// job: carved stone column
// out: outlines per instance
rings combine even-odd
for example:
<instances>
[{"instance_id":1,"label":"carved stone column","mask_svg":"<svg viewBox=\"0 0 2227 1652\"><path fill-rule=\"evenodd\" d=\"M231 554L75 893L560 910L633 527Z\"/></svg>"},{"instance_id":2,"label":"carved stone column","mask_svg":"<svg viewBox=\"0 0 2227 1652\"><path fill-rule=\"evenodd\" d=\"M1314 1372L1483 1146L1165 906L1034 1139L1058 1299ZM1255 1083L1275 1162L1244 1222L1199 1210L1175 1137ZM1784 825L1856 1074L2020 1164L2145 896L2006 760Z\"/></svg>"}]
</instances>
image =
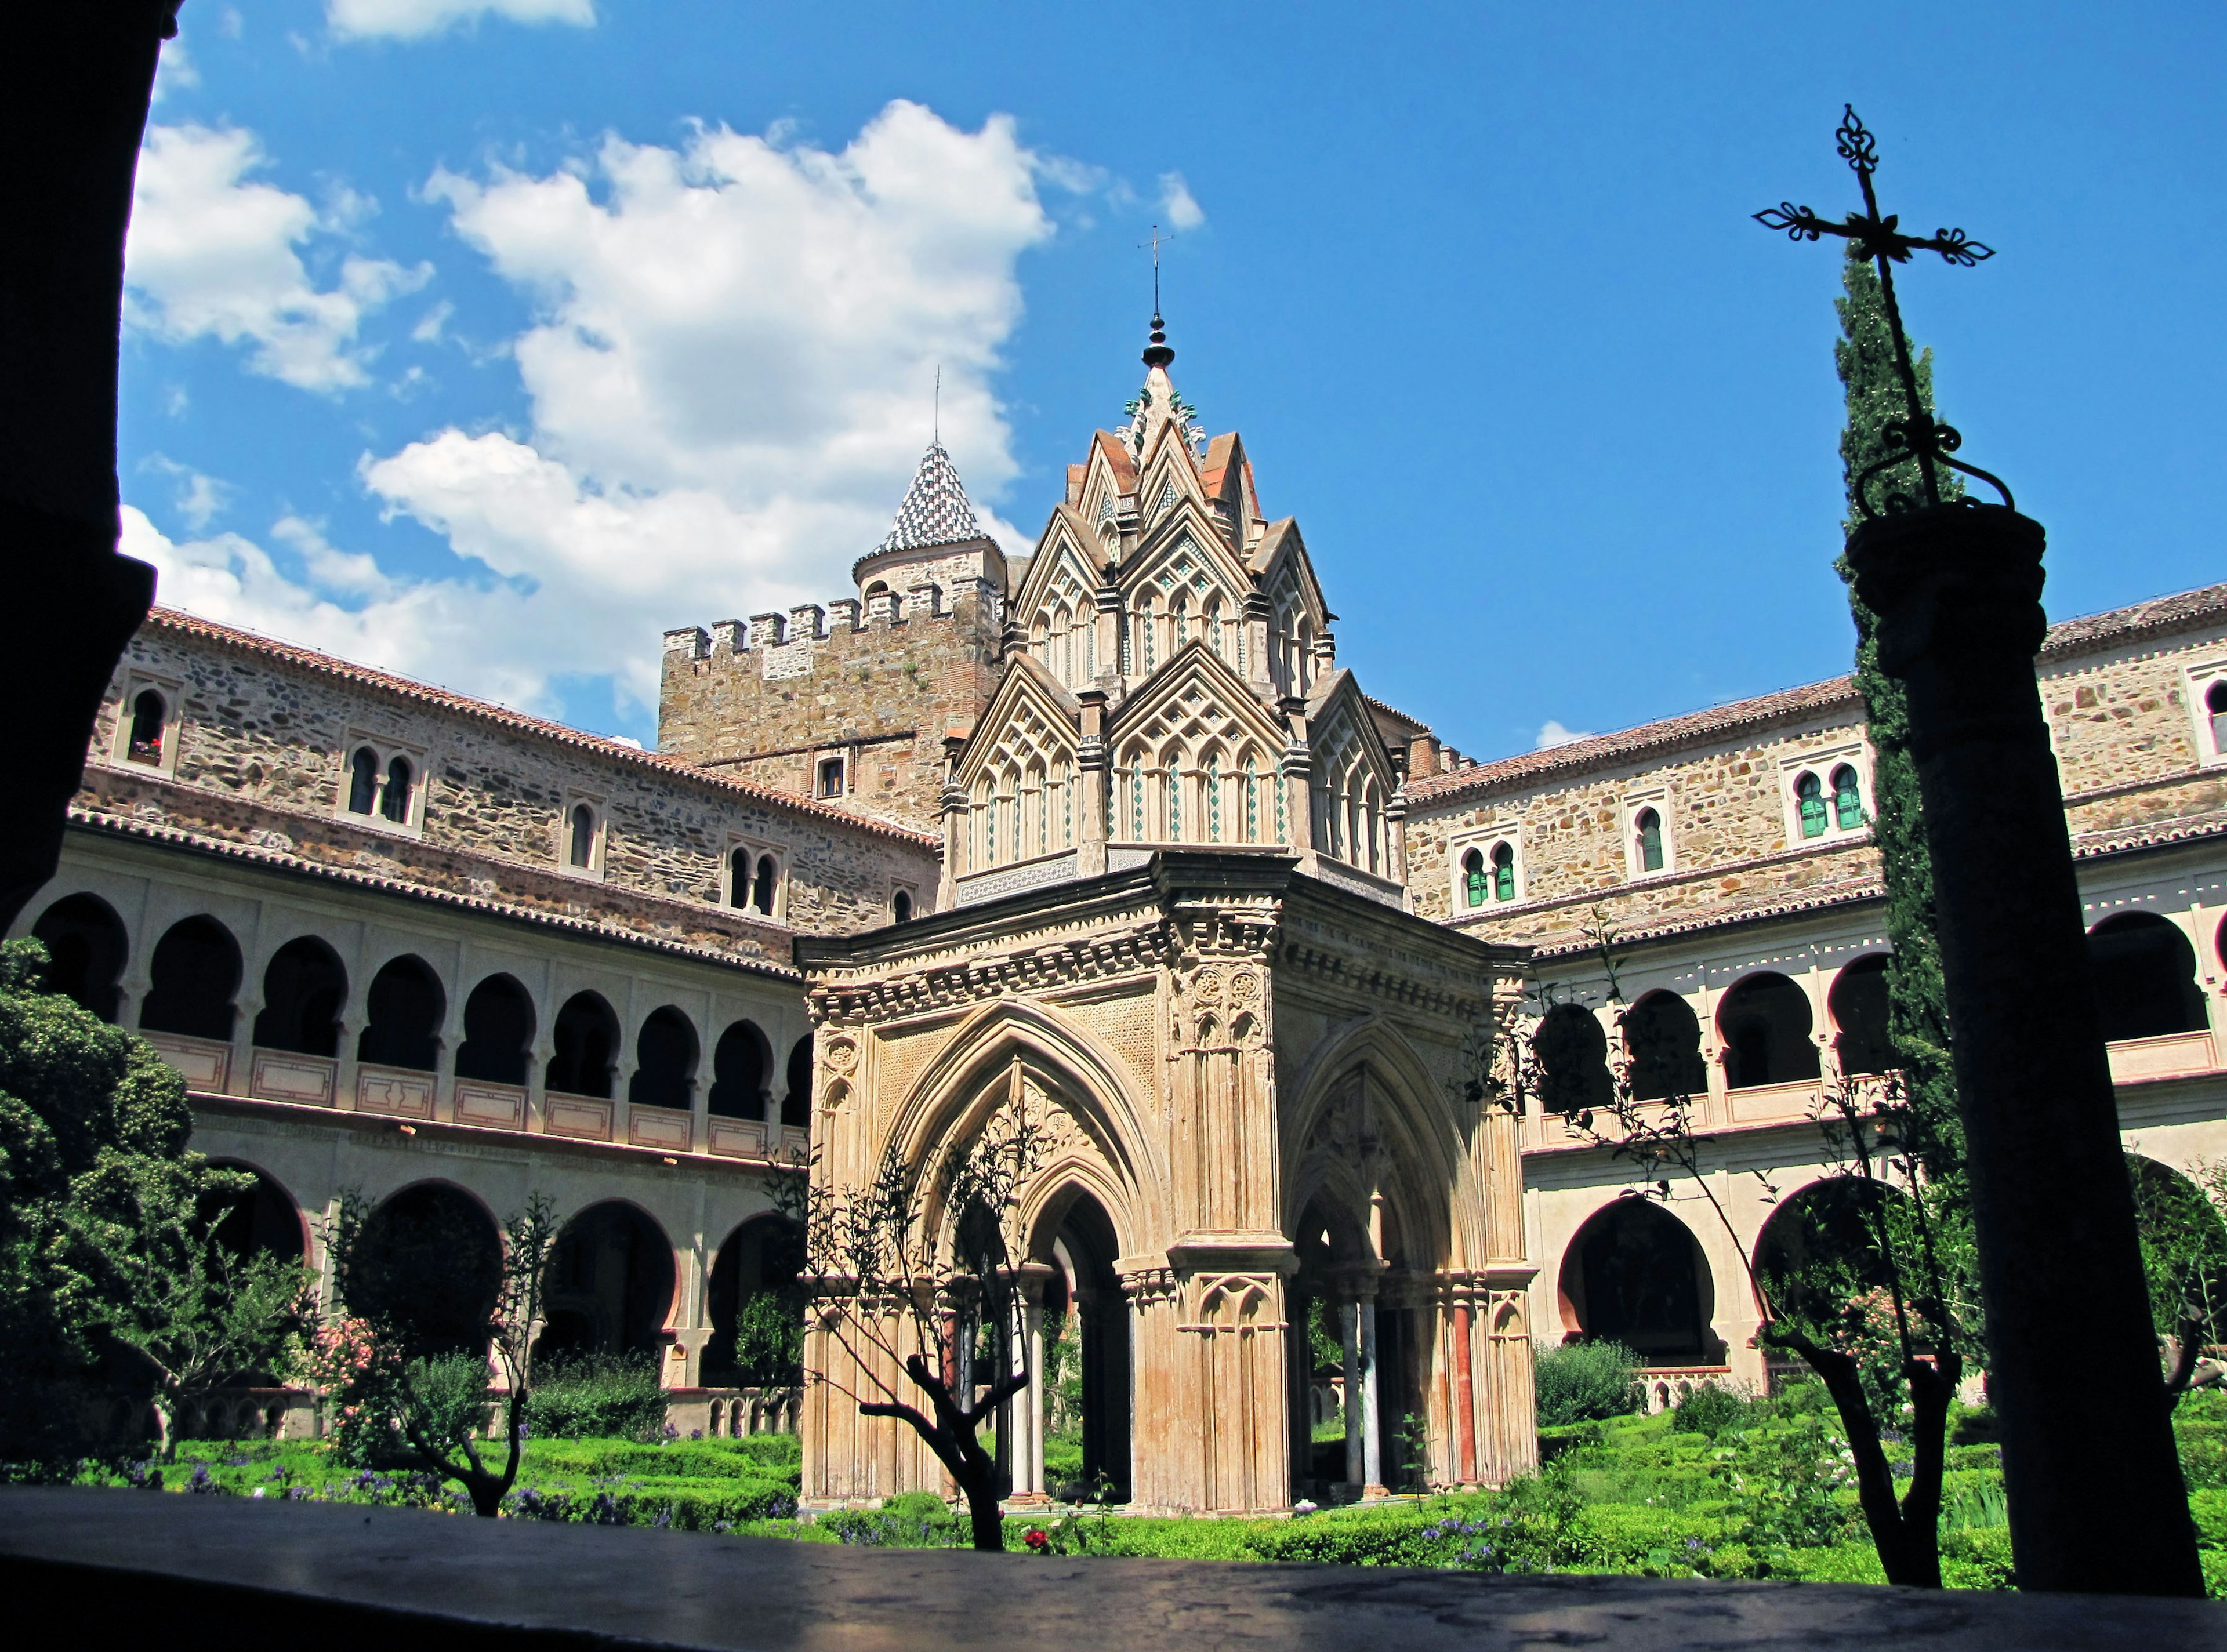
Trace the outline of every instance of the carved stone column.
<instances>
[{"instance_id":1,"label":"carved stone column","mask_svg":"<svg viewBox=\"0 0 2227 1652\"><path fill-rule=\"evenodd\" d=\"M1078 800L1077 876L1086 877L1100 875L1107 870L1108 757L1104 736L1107 695L1103 689L1088 688L1077 692L1082 718L1077 755Z\"/></svg>"},{"instance_id":2,"label":"carved stone column","mask_svg":"<svg viewBox=\"0 0 2227 1652\"><path fill-rule=\"evenodd\" d=\"M1867 521L1847 542L1858 596L1877 616L1880 666L1905 682L1935 887L1960 1110L1962 1115L2013 1550L2022 1588L2200 1596L2203 1586L2161 1378L2059 785L2033 671L2044 633L2041 526L2007 507L1956 503ZM2079 1357L2065 1358L2067 1325L2077 1318Z\"/></svg>"},{"instance_id":3,"label":"carved stone column","mask_svg":"<svg viewBox=\"0 0 2227 1652\"><path fill-rule=\"evenodd\" d=\"M945 764L941 799L944 849L935 910L947 911L954 904L956 879L960 871L967 839L968 799L956 783L956 769L968 737L960 733L947 733L943 740Z\"/></svg>"},{"instance_id":4,"label":"carved stone column","mask_svg":"<svg viewBox=\"0 0 2227 1652\"><path fill-rule=\"evenodd\" d=\"M1284 817L1283 844L1300 856L1303 868L1309 864L1314 846L1311 749L1309 746L1305 699L1297 695L1285 697L1278 705L1287 723L1290 738L1278 766L1283 786Z\"/></svg>"}]
</instances>

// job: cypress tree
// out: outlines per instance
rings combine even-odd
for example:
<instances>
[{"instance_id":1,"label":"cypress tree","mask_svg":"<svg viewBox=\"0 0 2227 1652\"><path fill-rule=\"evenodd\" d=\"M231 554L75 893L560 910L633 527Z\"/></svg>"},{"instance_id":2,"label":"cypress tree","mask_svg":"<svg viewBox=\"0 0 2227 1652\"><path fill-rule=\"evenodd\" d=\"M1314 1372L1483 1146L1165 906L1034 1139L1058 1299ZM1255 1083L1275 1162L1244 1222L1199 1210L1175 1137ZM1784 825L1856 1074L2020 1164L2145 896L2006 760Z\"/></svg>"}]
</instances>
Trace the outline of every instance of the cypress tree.
<instances>
[{"instance_id":1,"label":"cypress tree","mask_svg":"<svg viewBox=\"0 0 2227 1652\"><path fill-rule=\"evenodd\" d=\"M1904 686L1879 666L1876 618L1857 597L1845 554L1835 565L1847 583L1857 636L1854 682L1864 700L1875 758L1873 841L1880 855L1887 903L1886 927L1892 950L1886 969L1890 1037L1908 1077L1914 1151L1935 1178L1961 1180L1965 1149L1950 1057L1944 980L1938 943L1933 871L1924 831L1915 762L1909 750L1907 702ZM1864 515L1854 492L1860 474L1886 454L1884 427L1906 412L1877 271L1868 259L1851 255L1844 264L1845 297L1835 301L1843 335L1835 343L1836 367L1846 392L1847 422L1841 439L1851 531ZM1914 460L1874 478L1870 489L1875 501L1892 488L1923 498L1923 485ZM1913 359L1920 398L1928 412L1933 411L1932 354L1929 348ZM1943 501L1962 497L1962 479L1943 467L1939 482Z\"/></svg>"}]
</instances>

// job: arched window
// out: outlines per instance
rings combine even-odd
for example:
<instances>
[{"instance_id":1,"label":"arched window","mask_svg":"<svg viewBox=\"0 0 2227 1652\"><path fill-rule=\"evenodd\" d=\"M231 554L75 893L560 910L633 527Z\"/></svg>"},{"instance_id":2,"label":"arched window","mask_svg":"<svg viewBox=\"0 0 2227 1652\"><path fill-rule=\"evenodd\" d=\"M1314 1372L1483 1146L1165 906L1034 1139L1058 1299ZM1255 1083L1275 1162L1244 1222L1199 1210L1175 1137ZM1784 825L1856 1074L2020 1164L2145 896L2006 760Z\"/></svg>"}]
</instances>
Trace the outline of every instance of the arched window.
<instances>
[{"instance_id":1,"label":"arched window","mask_svg":"<svg viewBox=\"0 0 2227 1652\"><path fill-rule=\"evenodd\" d=\"M813 1081L813 1038L808 1035L800 1038L792 1049L786 1071L787 1093L782 1106L782 1123L786 1126L809 1128Z\"/></svg>"},{"instance_id":2,"label":"arched window","mask_svg":"<svg viewBox=\"0 0 2227 1652\"><path fill-rule=\"evenodd\" d=\"M553 1049L545 1085L549 1091L609 1100L611 1089L611 1071L619 1041L616 1019L607 1002L592 991L576 994L561 1007L552 1030Z\"/></svg>"},{"instance_id":3,"label":"arched window","mask_svg":"<svg viewBox=\"0 0 2227 1652\"><path fill-rule=\"evenodd\" d=\"M1540 1022L1531 1042L1540 1068L1540 1100L1545 1112L1568 1115L1609 1106L1613 1097L1613 1084L1606 1065L1606 1036L1598 1017L1586 1008L1565 1003L1550 1009Z\"/></svg>"},{"instance_id":4,"label":"arched window","mask_svg":"<svg viewBox=\"0 0 2227 1652\"><path fill-rule=\"evenodd\" d=\"M712 1115L761 1120L765 1117L766 1089L770 1063L769 1049L762 1031L752 1023L743 1019L731 1024L723 1033L715 1049L713 1081L708 1098L708 1110Z\"/></svg>"},{"instance_id":5,"label":"arched window","mask_svg":"<svg viewBox=\"0 0 2227 1652\"><path fill-rule=\"evenodd\" d=\"M1842 1072L1848 1074L1886 1074L1900 1067L1890 1034L1888 989L1886 973L1889 960L1886 954L1874 952L1854 960L1838 973L1828 995L1828 1006L1836 1030L1835 1049Z\"/></svg>"},{"instance_id":6,"label":"arched window","mask_svg":"<svg viewBox=\"0 0 2227 1652\"><path fill-rule=\"evenodd\" d=\"M636 1066L629 1088L629 1104L686 1111L690 1107L698 1056L698 1044L694 1030L685 1013L668 1005L650 1013L637 1036Z\"/></svg>"},{"instance_id":7,"label":"arched window","mask_svg":"<svg viewBox=\"0 0 2227 1652\"><path fill-rule=\"evenodd\" d=\"M1516 886L1514 848L1509 843L1503 842L1496 846L1492 852L1494 893L1496 901L1506 902L1516 898Z\"/></svg>"},{"instance_id":8,"label":"arched window","mask_svg":"<svg viewBox=\"0 0 2227 1652\"><path fill-rule=\"evenodd\" d=\"M752 885L751 905L762 915L771 916L775 914L779 871L776 860L770 853L759 858Z\"/></svg>"},{"instance_id":9,"label":"arched window","mask_svg":"<svg viewBox=\"0 0 2227 1652\"><path fill-rule=\"evenodd\" d=\"M406 824L410 817L412 788L413 781L412 766L405 756L397 755L387 765L386 781L380 798L380 813L390 823Z\"/></svg>"},{"instance_id":10,"label":"arched window","mask_svg":"<svg viewBox=\"0 0 2227 1652\"><path fill-rule=\"evenodd\" d=\"M445 996L432 970L421 960L406 954L386 962L373 979L366 998L367 1022L359 1039L358 1061L381 1066L429 1071L437 1068L440 1028L445 1008Z\"/></svg>"},{"instance_id":11,"label":"arched window","mask_svg":"<svg viewBox=\"0 0 2227 1652\"><path fill-rule=\"evenodd\" d=\"M222 1041L231 1039L241 965L237 946L228 931L214 919L204 915L186 918L168 929L156 947L150 964L150 989L141 1008L140 1024L142 1030Z\"/></svg>"},{"instance_id":12,"label":"arched window","mask_svg":"<svg viewBox=\"0 0 2227 1652\"><path fill-rule=\"evenodd\" d=\"M163 695L152 687L142 691L133 700L130 733L126 753L129 761L153 765L160 764L163 759L163 739L168 709Z\"/></svg>"},{"instance_id":13,"label":"arched window","mask_svg":"<svg viewBox=\"0 0 2227 1652\"><path fill-rule=\"evenodd\" d=\"M567 859L571 867L584 870L591 869L594 864L597 832L597 818L595 810L584 802L575 806L571 813Z\"/></svg>"},{"instance_id":14,"label":"arched window","mask_svg":"<svg viewBox=\"0 0 2227 1652\"><path fill-rule=\"evenodd\" d=\"M1826 832L1828 821L1827 809L1822 793L1822 783L1814 772L1805 770L1796 779L1796 792L1802 837L1805 839L1818 838Z\"/></svg>"},{"instance_id":15,"label":"arched window","mask_svg":"<svg viewBox=\"0 0 2227 1652\"><path fill-rule=\"evenodd\" d=\"M115 1023L118 1006L118 982L125 958L128 941L121 921L105 902L92 894L79 893L55 902L42 913L31 932L48 948L47 990L67 997L99 1019Z\"/></svg>"},{"instance_id":16,"label":"arched window","mask_svg":"<svg viewBox=\"0 0 2227 1652\"><path fill-rule=\"evenodd\" d=\"M1486 871L1484 855L1480 850L1471 847L1463 857L1463 884L1467 907L1473 909L1484 906L1488 897L1489 881Z\"/></svg>"},{"instance_id":17,"label":"arched window","mask_svg":"<svg viewBox=\"0 0 2227 1652\"><path fill-rule=\"evenodd\" d=\"M2206 692L2205 704L2215 752L2222 756L2227 756L2227 678L2211 683Z\"/></svg>"},{"instance_id":18,"label":"arched window","mask_svg":"<svg viewBox=\"0 0 2227 1652\"><path fill-rule=\"evenodd\" d=\"M1832 776L1835 824L1841 830L1854 830L1862 827L1866 821L1859 775L1853 765L1842 764L1834 770Z\"/></svg>"},{"instance_id":19,"label":"arched window","mask_svg":"<svg viewBox=\"0 0 2227 1652\"><path fill-rule=\"evenodd\" d=\"M909 922L913 915L912 897L907 890L898 890L894 894L891 905L892 923L901 924Z\"/></svg>"},{"instance_id":20,"label":"arched window","mask_svg":"<svg viewBox=\"0 0 2227 1652\"><path fill-rule=\"evenodd\" d=\"M314 936L299 936L279 947L267 965L263 982L263 1005L252 1030L253 1043L265 1049L329 1058L338 1054L339 1021L348 991L347 974L337 955L327 943Z\"/></svg>"},{"instance_id":21,"label":"arched window","mask_svg":"<svg viewBox=\"0 0 2227 1652\"><path fill-rule=\"evenodd\" d=\"M1624 1038L1631 1060L1630 1074L1633 1100L1646 1100L1698 1096L1707 1090L1707 1068L1699 1050L1700 1030L1697 1017L1686 998L1666 990L1644 994L1624 1017Z\"/></svg>"},{"instance_id":22,"label":"arched window","mask_svg":"<svg viewBox=\"0 0 2227 1652\"><path fill-rule=\"evenodd\" d=\"M1642 810L1636 818L1636 859L1638 869L1642 873L1661 871L1664 865L1663 842L1661 816L1656 809L1650 807Z\"/></svg>"},{"instance_id":23,"label":"arched window","mask_svg":"<svg viewBox=\"0 0 2227 1652\"><path fill-rule=\"evenodd\" d=\"M2107 1042L2203 1030L2207 1023L2204 997L2194 979L2194 951L2180 929L2164 917L2150 912L2127 912L2099 923L2087 938L2098 1006Z\"/></svg>"},{"instance_id":24,"label":"arched window","mask_svg":"<svg viewBox=\"0 0 2227 1652\"><path fill-rule=\"evenodd\" d=\"M379 786L380 765L377 752L368 746L357 749L350 761L350 778L348 809L349 813L368 816L375 812Z\"/></svg>"},{"instance_id":25,"label":"arched window","mask_svg":"<svg viewBox=\"0 0 2227 1652\"><path fill-rule=\"evenodd\" d=\"M736 909L747 909L750 905L753 864L753 852L746 847L735 849L730 857L730 905Z\"/></svg>"},{"instance_id":26,"label":"arched window","mask_svg":"<svg viewBox=\"0 0 2227 1652\"><path fill-rule=\"evenodd\" d=\"M523 1087L526 1081L528 1056L535 1021L531 998L522 985L509 975L497 974L481 981L468 998L464 1013L464 1039L456 1054L456 1075L458 1079Z\"/></svg>"},{"instance_id":27,"label":"arched window","mask_svg":"<svg viewBox=\"0 0 2227 1652\"><path fill-rule=\"evenodd\" d=\"M1761 972L1741 979L1726 995L1719 1013L1719 1030L1726 1045L1729 1087L1739 1088L1817 1079L1821 1070L1817 1049L1810 1039L1813 1017L1808 996L1799 985L1781 973Z\"/></svg>"}]
</instances>

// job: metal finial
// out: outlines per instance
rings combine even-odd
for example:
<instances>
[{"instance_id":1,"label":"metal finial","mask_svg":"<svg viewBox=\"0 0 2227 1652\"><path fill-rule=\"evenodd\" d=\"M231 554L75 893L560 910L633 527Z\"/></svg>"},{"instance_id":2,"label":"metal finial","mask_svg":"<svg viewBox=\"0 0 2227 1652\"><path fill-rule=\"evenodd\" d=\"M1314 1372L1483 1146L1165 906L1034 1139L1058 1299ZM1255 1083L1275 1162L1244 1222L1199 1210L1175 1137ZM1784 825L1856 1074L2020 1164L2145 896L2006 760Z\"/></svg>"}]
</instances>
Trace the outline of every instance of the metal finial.
<instances>
[{"instance_id":1,"label":"metal finial","mask_svg":"<svg viewBox=\"0 0 2227 1652\"><path fill-rule=\"evenodd\" d=\"M2014 505L2007 485L1992 474L1951 456L1961 445L1961 434L1933 418L1923 404L1893 284L1892 268L1919 249L1936 252L1952 265L1969 268L1994 256L1994 249L1970 239L1962 228L1937 229L1931 238L1917 238L1898 231L1898 215L1881 215L1872 182L1878 165L1877 140L1848 105L1836 133L1838 152L1857 175L1865 209L1835 223L1789 201L1752 214L1756 220L1799 243L1829 234L1847 239L1860 256L1872 259L1878 268L1898 375L1905 395L1906 418L1888 422L1882 433L1889 455L1860 472L1854 487L1858 506L1868 520L1882 513L1871 506L1865 488L1873 475L1915 459L1925 489L1923 501L1893 490L1886 498L1887 513L1943 503L1936 466L1943 465L1986 482L2000 494L2007 507Z\"/></svg>"},{"instance_id":2,"label":"metal finial","mask_svg":"<svg viewBox=\"0 0 2227 1652\"><path fill-rule=\"evenodd\" d=\"M1148 241L1139 246L1150 247L1152 257L1153 289L1153 308L1148 346L1141 355L1147 368L1157 367L1164 369L1174 360L1175 352L1166 342L1165 325L1160 311L1159 248L1164 241L1174 239L1172 233L1165 233L1156 223Z\"/></svg>"},{"instance_id":3,"label":"metal finial","mask_svg":"<svg viewBox=\"0 0 2227 1652\"><path fill-rule=\"evenodd\" d=\"M940 445L940 362L935 367L934 396L932 406L932 442Z\"/></svg>"}]
</instances>

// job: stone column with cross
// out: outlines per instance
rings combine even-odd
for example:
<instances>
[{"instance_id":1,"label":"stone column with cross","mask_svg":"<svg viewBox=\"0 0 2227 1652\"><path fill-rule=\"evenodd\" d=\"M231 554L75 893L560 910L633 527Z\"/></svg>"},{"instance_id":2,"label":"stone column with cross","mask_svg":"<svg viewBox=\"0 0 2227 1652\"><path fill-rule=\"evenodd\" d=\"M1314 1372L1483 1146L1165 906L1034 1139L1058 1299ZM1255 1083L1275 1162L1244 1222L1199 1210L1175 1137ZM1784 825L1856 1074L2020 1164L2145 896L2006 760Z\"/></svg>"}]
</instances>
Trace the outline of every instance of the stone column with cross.
<instances>
[{"instance_id":1,"label":"stone column with cross","mask_svg":"<svg viewBox=\"0 0 2227 1652\"><path fill-rule=\"evenodd\" d=\"M1967 268L1993 255L1958 228L1913 238L1878 209L1876 141L1849 109L1839 132L1840 153L1858 176L1865 209L1837 223L1788 201L1756 217L1799 241L1840 236L1877 265L1907 415L1887 426L1888 455L1854 479L1861 520L1847 545L1858 597L1877 617L1880 666L1907 686L1909 731L1935 879L1941 949L1986 1317L1991 1394L1999 1415L2013 1554L2022 1590L2201 1596L2204 1585L2165 1396L2059 785L2033 669L2044 634L2041 526L2016 512L2007 486L1954 455L1962 438L1923 405L1893 287L1893 267L1922 249ZM1988 482L2003 495L2000 506L1946 501L1940 482L1944 466ZM1917 470L1917 494L1887 487L1904 467Z\"/></svg>"}]
</instances>

